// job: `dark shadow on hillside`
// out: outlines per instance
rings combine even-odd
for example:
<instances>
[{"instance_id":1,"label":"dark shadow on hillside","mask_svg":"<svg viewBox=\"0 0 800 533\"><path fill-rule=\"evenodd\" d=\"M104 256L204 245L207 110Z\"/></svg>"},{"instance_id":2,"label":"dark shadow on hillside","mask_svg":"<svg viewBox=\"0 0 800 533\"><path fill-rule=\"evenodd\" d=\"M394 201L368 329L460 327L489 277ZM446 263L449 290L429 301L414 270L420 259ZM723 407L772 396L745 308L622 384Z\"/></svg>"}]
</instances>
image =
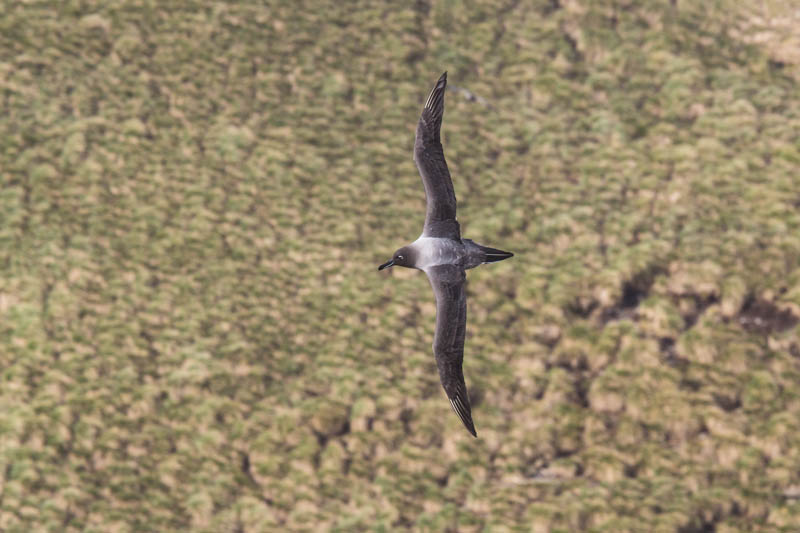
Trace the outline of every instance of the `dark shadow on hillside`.
<instances>
[{"instance_id":1,"label":"dark shadow on hillside","mask_svg":"<svg viewBox=\"0 0 800 533\"><path fill-rule=\"evenodd\" d=\"M656 276L666 274L666 268L659 266L652 266L636 274L630 279L623 282L622 287L621 296L613 306L603 309L601 316L601 322L605 324L613 320L618 320L632 317L635 310L642 301L647 298L655 282Z\"/></svg>"},{"instance_id":2,"label":"dark shadow on hillside","mask_svg":"<svg viewBox=\"0 0 800 533\"><path fill-rule=\"evenodd\" d=\"M740 311L738 317L738 322L745 330L756 333L768 334L785 331L794 327L800 322L800 318L795 315L788 309L781 309L772 302L757 298L751 295L745 302Z\"/></svg>"},{"instance_id":3,"label":"dark shadow on hillside","mask_svg":"<svg viewBox=\"0 0 800 533\"><path fill-rule=\"evenodd\" d=\"M682 297L691 298L694 302L694 306L688 311L681 313L684 320L684 330L689 330L696 324L702 314L712 305L719 303L719 296L715 294L697 294L693 293Z\"/></svg>"}]
</instances>

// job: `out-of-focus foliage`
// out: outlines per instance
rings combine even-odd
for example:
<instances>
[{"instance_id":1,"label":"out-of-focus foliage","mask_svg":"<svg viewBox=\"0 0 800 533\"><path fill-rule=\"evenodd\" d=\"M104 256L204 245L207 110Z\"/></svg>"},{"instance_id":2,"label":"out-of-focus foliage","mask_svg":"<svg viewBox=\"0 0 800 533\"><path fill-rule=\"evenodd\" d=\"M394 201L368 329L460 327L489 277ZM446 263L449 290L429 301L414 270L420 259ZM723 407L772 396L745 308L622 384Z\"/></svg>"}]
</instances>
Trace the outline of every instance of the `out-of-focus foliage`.
<instances>
[{"instance_id":1,"label":"out-of-focus foliage","mask_svg":"<svg viewBox=\"0 0 800 533\"><path fill-rule=\"evenodd\" d=\"M733 0L702 2L643 0L368 2L71 2L5 2L0 19L0 527L5 531L420 531L795 531L800 520L800 180L800 68L787 3L766 2L749 11ZM479 439L472 439L451 412L437 379L431 351L435 310L429 284L422 273L374 268L421 231L424 192L410 156L416 119L423 99L443 69L450 72L443 137L466 237L517 253L512 260L471 271L466 369Z\"/></svg>"}]
</instances>

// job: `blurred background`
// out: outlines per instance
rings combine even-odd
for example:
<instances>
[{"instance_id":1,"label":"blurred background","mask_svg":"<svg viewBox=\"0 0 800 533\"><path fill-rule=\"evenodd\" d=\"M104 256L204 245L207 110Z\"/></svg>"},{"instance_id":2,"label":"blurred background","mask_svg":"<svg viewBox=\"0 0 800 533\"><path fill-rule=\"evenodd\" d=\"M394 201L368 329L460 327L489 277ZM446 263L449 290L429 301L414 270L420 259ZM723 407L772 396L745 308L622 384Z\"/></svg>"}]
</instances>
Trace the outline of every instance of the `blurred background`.
<instances>
[{"instance_id":1,"label":"blurred background","mask_svg":"<svg viewBox=\"0 0 800 533\"><path fill-rule=\"evenodd\" d=\"M74 2L6 2L0 21L0 525L2 531L432 531L656 531L671 532L796 531L800 518L800 89L800 12L792 1L466 0L424 1ZM516 253L512 260L470 271L465 372L479 439L466 433L442 392L431 353L435 308L428 281L420 271L375 268L421 232L426 200L411 154L416 123L425 97L442 71L450 72L442 137L466 237Z\"/></svg>"}]
</instances>

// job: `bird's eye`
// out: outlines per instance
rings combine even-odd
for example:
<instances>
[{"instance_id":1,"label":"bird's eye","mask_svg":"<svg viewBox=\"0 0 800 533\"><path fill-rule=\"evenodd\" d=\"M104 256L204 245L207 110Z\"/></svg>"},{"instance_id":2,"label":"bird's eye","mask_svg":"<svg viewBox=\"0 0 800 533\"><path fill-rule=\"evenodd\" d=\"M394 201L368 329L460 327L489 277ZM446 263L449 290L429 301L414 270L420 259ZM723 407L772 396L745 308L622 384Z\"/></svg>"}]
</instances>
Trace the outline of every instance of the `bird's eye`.
<instances>
[{"instance_id":1,"label":"bird's eye","mask_svg":"<svg viewBox=\"0 0 800 533\"><path fill-rule=\"evenodd\" d=\"M398 261L402 261L403 260L403 256L402 255L398 255L397 258Z\"/></svg>"}]
</instances>

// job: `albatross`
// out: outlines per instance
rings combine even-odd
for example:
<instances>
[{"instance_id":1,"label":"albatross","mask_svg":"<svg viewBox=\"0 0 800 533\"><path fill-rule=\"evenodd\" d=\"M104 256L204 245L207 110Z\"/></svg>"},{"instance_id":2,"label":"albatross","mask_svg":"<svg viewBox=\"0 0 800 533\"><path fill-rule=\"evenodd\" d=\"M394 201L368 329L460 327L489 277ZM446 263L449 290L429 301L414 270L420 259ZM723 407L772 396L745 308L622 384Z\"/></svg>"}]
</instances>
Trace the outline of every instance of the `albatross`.
<instances>
[{"instance_id":1,"label":"albatross","mask_svg":"<svg viewBox=\"0 0 800 533\"><path fill-rule=\"evenodd\" d=\"M414 160L422 179L426 194L427 208L422 234L415 242L397 249L390 260L378 267L379 271L394 266L421 269L428 277L436 299L436 327L433 344L433 350L441 382L452 408L473 437L477 437L472 417L470 404L462 368L466 328L466 270L487 263L497 262L512 257L513 253L481 245L469 239L462 239L459 224L456 219L456 199L451 177L446 163L440 138L440 133L444 109L444 95L447 82L447 71L439 79L427 99L418 122L414 147Z\"/></svg>"}]
</instances>

